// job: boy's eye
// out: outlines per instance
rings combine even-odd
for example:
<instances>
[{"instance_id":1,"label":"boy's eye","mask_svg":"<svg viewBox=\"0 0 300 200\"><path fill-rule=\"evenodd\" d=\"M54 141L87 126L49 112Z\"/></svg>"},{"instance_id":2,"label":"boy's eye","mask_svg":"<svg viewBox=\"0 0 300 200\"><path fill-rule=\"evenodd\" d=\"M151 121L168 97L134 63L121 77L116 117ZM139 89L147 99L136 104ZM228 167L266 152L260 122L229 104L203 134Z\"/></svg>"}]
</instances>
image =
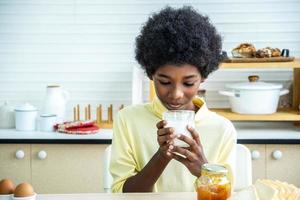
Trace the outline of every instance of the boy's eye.
<instances>
[{"instance_id":1,"label":"boy's eye","mask_svg":"<svg viewBox=\"0 0 300 200\"><path fill-rule=\"evenodd\" d=\"M171 83L167 81L159 81L159 83L163 85L167 85Z\"/></svg>"},{"instance_id":2,"label":"boy's eye","mask_svg":"<svg viewBox=\"0 0 300 200\"><path fill-rule=\"evenodd\" d=\"M190 87L194 86L194 83L184 83L185 86Z\"/></svg>"}]
</instances>

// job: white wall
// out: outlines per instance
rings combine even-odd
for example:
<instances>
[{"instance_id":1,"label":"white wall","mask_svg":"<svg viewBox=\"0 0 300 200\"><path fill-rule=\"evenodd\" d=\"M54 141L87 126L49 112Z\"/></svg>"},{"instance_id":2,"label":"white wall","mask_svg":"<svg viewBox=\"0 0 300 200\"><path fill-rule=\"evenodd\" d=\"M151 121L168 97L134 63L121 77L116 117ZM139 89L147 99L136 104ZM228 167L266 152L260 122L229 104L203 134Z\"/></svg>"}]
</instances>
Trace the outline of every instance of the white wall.
<instances>
[{"instance_id":1,"label":"white wall","mask_svg":"<svg viewBox=\"0 0 300 200\"><path fill-rule=\"evenodd\" d=\"M71 110L74 105L79 104L84 105L90 103L94 106L101 103L105 106L111 103L117 107L121 104L130 105L132 98L132 67L137 65L134 59L134 40L138 33L142 23L145 22L150 13L157 11L167 4L173 6L192 5L203 13L208 15L216 26L223 37L224 49L229 51L241 42L251 42L259 48L267 46L290 49L293 56L300 56L300 1L290 0L284 1L280 0L254 0L250 1L226 0L200 1L168 0L112 0L108 1L96 0L0 0L0 104L6 99L14 105L27 101L39 107L45 94L45 87L49 84L59 84L71 92L71 100L68 105L69 114L71 118ZM202 87L209 90L207 96L208 103L211 107L222 106L228 106L227 99L218 95L216 91L223 88L225 82L243 81L253 71L245 70L229 70L215 72ZM292 77L291 70L272 71L272 73L260 70L259 73L264 81L281 82L288 85ZM146 86L144 94L149 92Z\"/></svg>"}]
</instances>

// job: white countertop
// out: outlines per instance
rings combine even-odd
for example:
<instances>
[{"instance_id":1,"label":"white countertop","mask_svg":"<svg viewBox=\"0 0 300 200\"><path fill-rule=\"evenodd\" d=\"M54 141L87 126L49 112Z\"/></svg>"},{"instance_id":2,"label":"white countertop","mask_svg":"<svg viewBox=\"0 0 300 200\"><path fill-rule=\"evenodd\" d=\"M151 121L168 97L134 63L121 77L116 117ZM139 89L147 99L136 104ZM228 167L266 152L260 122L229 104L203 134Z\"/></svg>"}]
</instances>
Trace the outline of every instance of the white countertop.
<instances>
[{"instance_id":1,"label":"white countertop","mask_svg":"<svg viewBox=\"0 0 300 200\"><path fill-rule=\"evenodd\" d=\"M234 123L237 131L239 140L246 140L251 139L255 140L266 139L288 139L293 140L300 139L300 126L295 126L291 123L283 122L285 123L274 122L276 123L270 122L266 123L260 122L258 123L240 122L238 123ZM111 140L113 136L113 132L112 129L101 129L99 133L87 135L73 135L54 132L27 131L17 131L14 129L0 129L0 139L27 139L56 140Z\"/></svg>"},{"instance_id":2,"label":"white countertop","mask_svg":"<svg viewBox=\"0 0 300 200\"><path fill-rule=\"evenodd\" d=\"M286 122L254 122L256 123L250 122L241 122L237 123L233 123L236 129L238 134L237 137L240 140L248 140L252 139L257 140L274 139L280 140L278 139L291 140L299 140L300 138L300 126L296 126L291 122L292 123Z\"/></svg>"},{"instance_id":3,"label":"white countertop","mask_svg":"<svg viewBox=\"0 0 300 200\"><path fill-rule=\"evenodd\" d=\"M93 139L98 140L103 140L112 139L112 129L101 129L98 133L94 134L84 135L77 135L67 134L55 132L51 132L31 131L17 131L14 129L0 129L0 139L47 139L68 140L89 140Z\"/></svg>"}]
</instances>

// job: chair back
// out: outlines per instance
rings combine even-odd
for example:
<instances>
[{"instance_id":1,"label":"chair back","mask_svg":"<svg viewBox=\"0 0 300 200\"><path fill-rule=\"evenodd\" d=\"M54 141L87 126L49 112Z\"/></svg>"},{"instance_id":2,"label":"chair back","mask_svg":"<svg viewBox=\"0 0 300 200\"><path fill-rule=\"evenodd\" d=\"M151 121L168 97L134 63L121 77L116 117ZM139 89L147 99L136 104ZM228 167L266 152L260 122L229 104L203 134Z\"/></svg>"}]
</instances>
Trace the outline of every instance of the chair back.
<instances>
[{"instance_id":1,"label":"chair back","mask_svg":"<svg viewBox=\"0 0 300 200\"><path fill-rule=\"evenodd\" d=\"M236 164L235 169L236 167L235 180L235 185L234 190L239 190L241 189L249 186L252 185L252 163L250 150L244 145L240 144L237 144L236 149Z\"/></svg>"},{"instance_id":2,"label":"chair back","mask_svg":"<svg viewBox=\"0 0 300 200\"><path fill-rule=\"evenodd\" d=\"M103 163L104 164L103 171L103 189L105 193L110 193L111 191L111 185L113 181L113 179L110 173L109 168L110 161L111 155L111 145L109 145L105 150L104 154L104 158Z\"/></svg>"}]
</instances>

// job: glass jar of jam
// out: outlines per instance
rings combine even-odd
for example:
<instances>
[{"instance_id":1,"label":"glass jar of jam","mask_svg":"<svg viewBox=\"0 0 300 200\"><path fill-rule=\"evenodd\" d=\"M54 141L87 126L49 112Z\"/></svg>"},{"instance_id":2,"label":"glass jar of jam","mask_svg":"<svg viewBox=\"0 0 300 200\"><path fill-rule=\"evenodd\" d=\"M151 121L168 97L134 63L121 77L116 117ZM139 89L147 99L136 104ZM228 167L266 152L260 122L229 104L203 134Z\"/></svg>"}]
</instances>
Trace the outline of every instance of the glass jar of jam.
<instances>
[{"instance_id":1,"label":"glass jar of jam","mask_svg":"<svg viewBox=\"0 0 300 200\"><path fill-rule=\"evenodd\" d=\"M207 163L202 165L201 174L201 176L196 180L195 185L197 191L198 199L199 200L225 200L229 198L231 193L231 185L230 181L228 177L228 171L224 166L216 164L209 164Z\"/></svg>"}]
</instances>

